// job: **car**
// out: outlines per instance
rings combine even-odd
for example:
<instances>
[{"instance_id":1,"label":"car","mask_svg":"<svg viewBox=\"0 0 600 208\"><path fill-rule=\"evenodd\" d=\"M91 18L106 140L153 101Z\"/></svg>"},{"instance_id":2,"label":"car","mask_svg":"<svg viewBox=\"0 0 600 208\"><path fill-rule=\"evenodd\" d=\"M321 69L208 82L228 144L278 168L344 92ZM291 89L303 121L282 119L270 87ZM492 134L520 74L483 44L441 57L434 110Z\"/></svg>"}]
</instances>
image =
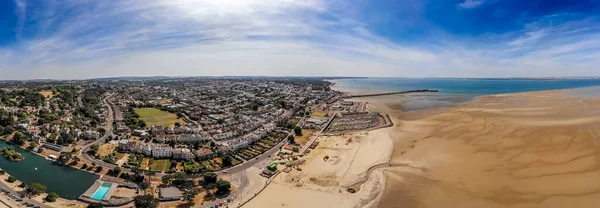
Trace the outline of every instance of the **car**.
<instances>
[{"instance_id":1,"label":"car","mask_svg":"<svg viewBox=\"0 0 600 208\"><path fill-rule=\"evenodd\" d=\"M229 172L225 170L224 172L223 170L223 173L227 173Z\"/></svg>"}]
</instances>

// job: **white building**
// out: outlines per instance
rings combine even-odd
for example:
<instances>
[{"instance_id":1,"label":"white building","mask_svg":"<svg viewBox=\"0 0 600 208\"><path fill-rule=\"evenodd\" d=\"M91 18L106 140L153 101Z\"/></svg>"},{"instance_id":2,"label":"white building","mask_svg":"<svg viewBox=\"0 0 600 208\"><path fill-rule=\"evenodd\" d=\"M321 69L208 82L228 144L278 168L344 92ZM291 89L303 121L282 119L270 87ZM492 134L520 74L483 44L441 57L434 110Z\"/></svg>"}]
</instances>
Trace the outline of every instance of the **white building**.
<instances>
[{"instance_id":1,"label":"white building","mask_svg":"<svg viewBox=\"0 0 600 208\"><path fill-rule=\"evenodd\" d=\"M155 145L153 149L152 147L152 157L157 158L169 158L171 157L173 153L173 149L170 146L166 145Z\"/></svg>"},{"instance_id":2,"label":"white building","mask_svg":"<svg viewBox=\"0 0 600 208\"><path fill-rule=\"evenodd\" d=\"M94 131L88 130L89 131L85 131L83 135L84 138L90 140L94 140L99 138L100 137L100 133L98 131Z\"/></svg>"}]
</instances>

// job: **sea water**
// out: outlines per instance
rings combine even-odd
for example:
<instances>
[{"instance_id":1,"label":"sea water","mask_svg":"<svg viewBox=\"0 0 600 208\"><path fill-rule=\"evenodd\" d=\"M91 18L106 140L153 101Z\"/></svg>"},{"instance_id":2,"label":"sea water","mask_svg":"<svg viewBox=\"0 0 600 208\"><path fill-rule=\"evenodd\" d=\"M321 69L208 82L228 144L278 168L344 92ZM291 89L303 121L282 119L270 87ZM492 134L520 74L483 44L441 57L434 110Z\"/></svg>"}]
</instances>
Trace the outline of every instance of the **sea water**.
<instances>
[{"instance_id":1,"label":"sea water","mask_svg":"<svg viewBox=\"0 0 600 208\"><path fill-rule=\"evenodd\" d=\"M404 110L413 110L453 105L471 100L477 96L497 94L536 91L555 90L596 86L600 86L600 79L480 79L458 78L360 78L352 79L341 79L329 80L341 88L348 88L368 91L391 92L424 89L439 90L439 93L422 93L408 94L401 97Z\"/></svg>"}]
</instances>

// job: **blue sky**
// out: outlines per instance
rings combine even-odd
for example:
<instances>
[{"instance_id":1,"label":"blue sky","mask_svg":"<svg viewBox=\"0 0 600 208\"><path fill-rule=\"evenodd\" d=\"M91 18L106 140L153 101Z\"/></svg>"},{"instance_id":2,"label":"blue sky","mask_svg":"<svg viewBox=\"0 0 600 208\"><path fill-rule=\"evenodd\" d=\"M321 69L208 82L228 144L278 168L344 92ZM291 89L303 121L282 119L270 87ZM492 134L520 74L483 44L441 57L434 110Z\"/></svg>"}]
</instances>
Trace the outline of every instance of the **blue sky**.
<instances>
[{"instance_id":1,"label":"blue sky","mask_svg":"<svg viewBox=\"0 0 600 208\"><path fill-rule=\"evenodd\" d=\"M296 1L292 0L158 0L154 1L40 0L6 0L0 3L0 79L79 79L95 77L130 76L209 76L218 75L320 76L462 77L525 77L600 76L600 1L534 0L379 0L375 1L317 0Z\"/></svg>"}]
</instances>

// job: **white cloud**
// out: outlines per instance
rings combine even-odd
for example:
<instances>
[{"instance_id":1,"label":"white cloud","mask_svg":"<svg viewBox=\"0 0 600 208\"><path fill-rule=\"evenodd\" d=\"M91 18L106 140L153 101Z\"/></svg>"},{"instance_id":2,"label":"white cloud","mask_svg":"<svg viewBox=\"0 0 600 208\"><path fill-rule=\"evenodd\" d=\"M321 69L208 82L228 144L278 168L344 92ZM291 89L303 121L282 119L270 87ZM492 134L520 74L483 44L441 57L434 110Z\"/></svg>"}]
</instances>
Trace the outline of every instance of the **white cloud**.
<instances>
[{"instance_id":1,"label":"white cloud","mask_svg":"<svg viewBox=\"0 0 600 208\"><path fill-rule=\"evenodd\" d=\"M27 1L25 0L15 0L16 8L16 12L18 20L17 37L20 37L21 35L22 29L24 25L26 16Z\"/></svg>"},{"instance_id":2,"label":"white cloud","mask_svg":"<svg viewBox=\"0 0 600 208\"><path fill-rule=\"evenodd\" d=\"M509 42L508 45L513 46L522 46L526 44L533 44L539 40L539 39L544 37L545 36L546 36L548 31L544 30L539 30L535 31L527 32L522 36Z\"/></svg>"},{"instance_id":3,"label":"white cloud","mask_svg":"<svg viewBox=\"0 0 600 208\"><path fill-rule=\"evenodd\" d=\"M66 79L80 79L93 77L138 76L266 75L277 76L299 75L320 76L390 76L413 77L487 77L600 75L593 67L600 65L600 45L598 37L591 34L580 34L596 28L566 23L551 28L533 24L516 33L491 35L478 40L477 45L466 42L448 42L432 45L426 43L412 44L399 44L373 33L365 24L352 18L331 14L333 4L319 0L296 1L286 0L241 0L219 1L188 0L140 1L78 1L50 1L42 11L28 11L29 16L39 22L38 29L42 35L20 41L14 46L0 48L0 62L4 65L0 72L0 79L32 79L43 78ZM60 8L69 8L69 16L60 16Z\"/></svg>"},{"instance_id":4,"label":"white cloud","mask_svg":"<svg viewBox=\"0 0 600 208\"><path fill-rule=\"evenodd\" d=\"M459 8L467 9L474 8L478 7L484 3L484 0L465 0L465 1L457 5L458 9Z\"/></svg>"}]
</instances>

